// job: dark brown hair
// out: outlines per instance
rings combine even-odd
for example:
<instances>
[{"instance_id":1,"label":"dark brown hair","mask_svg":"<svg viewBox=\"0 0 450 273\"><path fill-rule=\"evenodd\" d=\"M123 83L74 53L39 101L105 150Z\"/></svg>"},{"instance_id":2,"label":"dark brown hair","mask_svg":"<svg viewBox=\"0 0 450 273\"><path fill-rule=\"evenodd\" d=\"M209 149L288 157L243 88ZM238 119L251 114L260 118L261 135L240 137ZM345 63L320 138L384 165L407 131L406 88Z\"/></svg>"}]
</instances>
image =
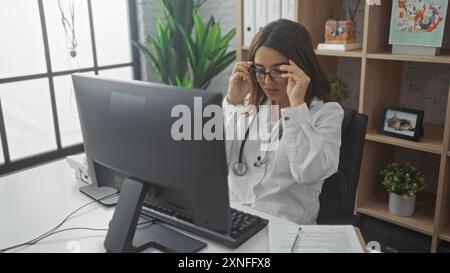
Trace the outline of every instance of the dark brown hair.
<instances>
[{"instance_id":1,"label":"dark brown hair","mask_svg":"<svg viewBox=\"0 0 450 273\"><path fill-rule=\"evenodd\" d=\"M330 87L329 81L321 68L318 60L315 54L310 36L306 28L302 25L296 22L284 19L279 19L268 24L260 31L255 35L250 46L250 50L249 61L254 62L256 51L261 47L266 47L276 50L291 60L298 65L310 79L310 83L305 96L305 101L309 107L312 99L315 97L326 102L329 101ZM249 104L257 106L265 100L266 96L260 85L256 82L253 82L253 88L249 100Z\"/></svg>"}]
</instances>

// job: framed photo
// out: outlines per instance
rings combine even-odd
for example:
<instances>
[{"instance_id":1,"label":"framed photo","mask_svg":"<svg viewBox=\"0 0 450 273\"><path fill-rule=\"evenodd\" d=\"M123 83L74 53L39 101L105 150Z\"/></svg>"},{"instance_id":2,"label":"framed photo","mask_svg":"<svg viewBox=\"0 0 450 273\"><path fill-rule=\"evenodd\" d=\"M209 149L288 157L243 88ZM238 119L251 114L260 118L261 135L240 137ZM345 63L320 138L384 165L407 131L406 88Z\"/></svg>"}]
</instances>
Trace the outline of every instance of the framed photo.
<instances>
[{"instance_id":1,"label":"framed photo","mask_svg":"<svg viewBox=\"0 0 450 273\"><path fill-rule=\"evenodd\" d=\"M382 105L380 113L380 122L378 130L378 133L391 136L414 141L419 141L421 136L423 136L423 123L424 111L402 107L392 106L388 106Z\"/></svg>"}]
</instances>

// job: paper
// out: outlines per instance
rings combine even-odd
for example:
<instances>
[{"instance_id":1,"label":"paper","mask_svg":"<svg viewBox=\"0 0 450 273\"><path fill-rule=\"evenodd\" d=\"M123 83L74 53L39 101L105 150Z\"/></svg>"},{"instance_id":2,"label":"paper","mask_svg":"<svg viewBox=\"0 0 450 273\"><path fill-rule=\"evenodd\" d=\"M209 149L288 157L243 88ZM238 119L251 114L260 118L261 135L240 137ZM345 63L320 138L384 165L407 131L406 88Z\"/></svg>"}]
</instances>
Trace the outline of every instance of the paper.
<instances>
[{"instance_id":1,"label":"paper","mask_svg":"<svg viewBox=\"0 0 450 273\"><path fill-rule=\"evenodd\" d=\"M298 239L294 248L293 252L307 252L309 253L313 252L328 253L362 253L364 252L358 237L353 227L354 226L302 226L302 230L300 231Z\"/></svg>"},{"instance_id":2,"label":"paper","mask_svg":"<svg viewBox=\"0 0 450 273\"><path fill-rule=\"evenodd\" d=\"M272 253L290 253L295 239L298 233L298 225L280 224L274 224L269 221L269 251Z\"/></svg>"},{"instance_id":3,"label":"paper","mask_svg":"<svg viewBox=\"0 0 450 273\"><path fill-rule=\"evenodd\" d=\"M338 226L316 225L304 225L300 226L301 230L299 230L299 226L295 225L291 225L269 224L269 246L270 252L285 253L293 252L298 253L364 253L364 252L359 239L353 226Z\"/></svg>"}]
</instances>

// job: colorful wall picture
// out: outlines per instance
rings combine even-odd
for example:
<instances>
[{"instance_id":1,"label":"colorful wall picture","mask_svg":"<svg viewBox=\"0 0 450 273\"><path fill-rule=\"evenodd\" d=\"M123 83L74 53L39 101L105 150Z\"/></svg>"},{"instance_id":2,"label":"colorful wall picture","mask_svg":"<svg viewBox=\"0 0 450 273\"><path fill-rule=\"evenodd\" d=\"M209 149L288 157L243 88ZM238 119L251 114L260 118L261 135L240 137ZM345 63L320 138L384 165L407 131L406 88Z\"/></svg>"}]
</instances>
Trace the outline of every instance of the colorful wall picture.
<instances>
[{"instance_id":1,"label":"colorful wall picture","mask_svg":"<svg viewBox=\"0 0 450 273\"><path fill-rule=\"evenodd\" d=\"M422 46L441 47L447 11L448 1L446 0L392 0L393 5L392 9L389 44L405 45Z\"/></svg>"}]
</instances>

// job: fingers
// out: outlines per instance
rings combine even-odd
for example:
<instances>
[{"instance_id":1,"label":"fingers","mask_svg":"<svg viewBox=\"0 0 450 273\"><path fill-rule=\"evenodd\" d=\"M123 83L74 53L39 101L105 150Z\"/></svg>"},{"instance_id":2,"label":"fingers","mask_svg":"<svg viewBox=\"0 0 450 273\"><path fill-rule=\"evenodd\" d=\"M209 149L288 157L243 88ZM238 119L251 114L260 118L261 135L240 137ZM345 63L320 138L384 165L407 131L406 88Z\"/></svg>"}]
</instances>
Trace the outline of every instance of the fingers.
<instances>
[{"instance_id":1,"label":"fingers","mask_svg":"<svg viewBox=\"0 0 450 273\"><path fill-rule=\"evenodd\" d=\"M249 69L252 64L252 62L239 62L237 63L236 63L232 73L231 80L234 81L241 79L246 83L250 81L251 77L249 71Z\"/></svg>"},{"instance_id":2,"label":"fingers","mask_svg":"<svg viewBox=\"0 0 450 273\"><path fill-rule=\"evenodd\" d=\"M286 73L287 74L282 74L281 77L286 78L290 80L292 80L296 81L296 82L301 80L299 76L294 74Z\"/></svg>"},{"instance_id":3,"label":"fingers","mask_svg":"<svg viewBox=\"0 0 450 273\"><path fill-rule=\"evenodd\" d=\"M290 60L289 59L289 64L290 65L286 64L280 66L280 70L285 71L291 73L293 73L299 69L298 66L294 65L296 64L294 63Z\"/></svg>"},{"instance_id":4,"label":"fingers","mask_svg":"<svg viewBox=\"0 0 450 273\"><path fill-rule=\"evenodd\" d=\"M295 80L304 80L309 81L310 79L304 72L301 68L300 68L291 60L289 60L289 65L282 65L280 68L280 70L289 72L285 74L282 74L282 77L287 78L289 78Z\"/></svg>"},{"instance_id":5,"label":"fingers","mask_svg":"<svg viewBox=\"0 0 450 273\"><path fill-rule=\"evenodd\" d=\"M281 77L286 78L287 78L296 82L297 83L308 83L310 82L310 78L304 74L302 75L291 73L285 73L287 74L282 74Z\"/></svg>"},{"instance_id":6,"label":"fingers","mask_svg":"<svg viewBox=\"0 0 450 273\"><path fill-rule=\"evenodd\" d=\"M248 71L251 66L254 63L250 62L239 62L237 63L236 63L233 69L233 72L231 73L234 73L238 71L245 72L243 71Z\"/></svg>"},{"instance_id":7,"label":"fingers","mask_svg":"<svg viewBox=\"0 0 450 273\"><path fill-rule=\"evenodd\" d=\"M303 70L296 65L292 60L289 60L289 65L285 64L280 66L280 70L290 72L288 73L293 73L302 74L306 75Z\"/></svg>"},{"instance_id":8,"label":"fingers","mask_svg":"<svg viewBox=\"0 0 450 273\"><path fill-rule=\"evenodd\" d=\"M231 78L231 81L236 81L241 79L246 83L250 81L251 80L250 76L248 72L246 73L238 71L236 72L235 72Z\"/></svg>"},{"instance_id":9,"label":"fingers","mask_svg":"<svg viewBox=\"0 0 450 273\"><path fill-rule=\"evenodd\" d=\"M236 72L235 71L235 75L237 73L242 73L249 78L250 78L250 74L248 70L246 69L238 68Z\"/></svg>"}]
</instances>

